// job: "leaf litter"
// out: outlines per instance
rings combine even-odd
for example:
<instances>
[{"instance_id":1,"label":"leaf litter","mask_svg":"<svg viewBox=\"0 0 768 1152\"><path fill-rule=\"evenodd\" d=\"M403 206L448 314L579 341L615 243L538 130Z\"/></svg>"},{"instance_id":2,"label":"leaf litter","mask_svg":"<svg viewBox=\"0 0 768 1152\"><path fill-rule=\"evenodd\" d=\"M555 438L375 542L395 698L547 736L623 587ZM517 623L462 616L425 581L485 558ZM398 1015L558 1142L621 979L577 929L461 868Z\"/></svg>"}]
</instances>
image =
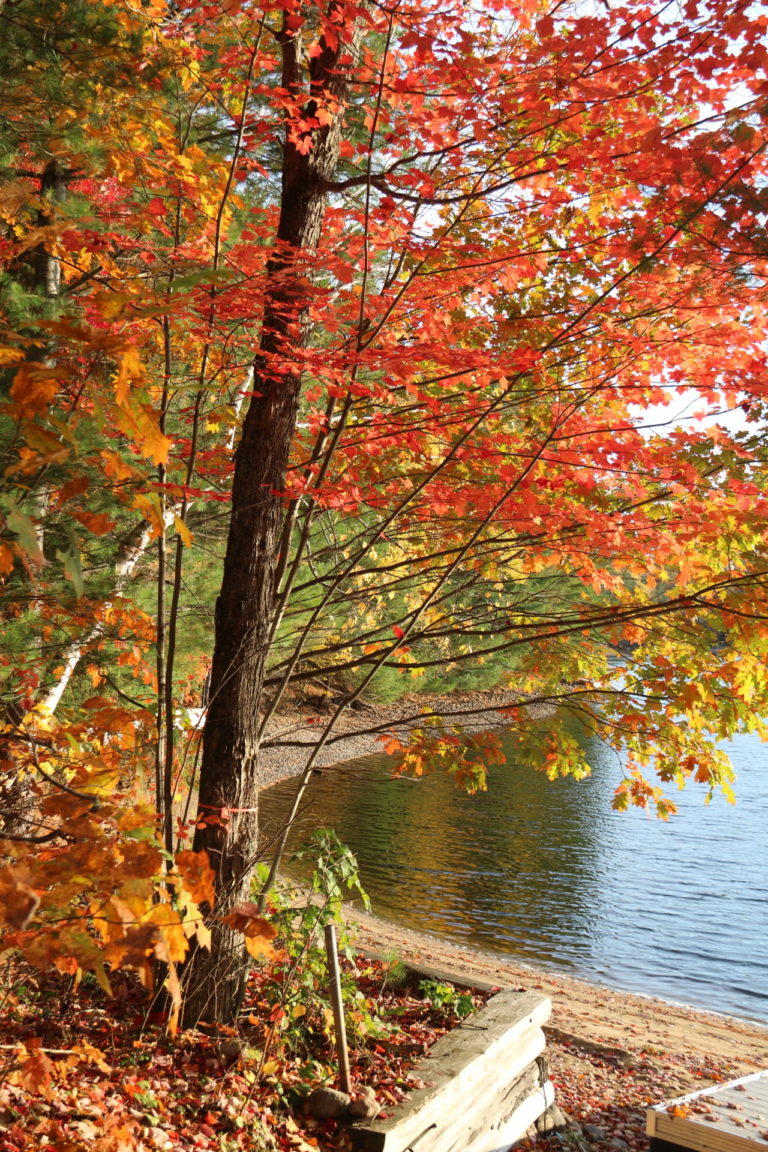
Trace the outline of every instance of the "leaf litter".
<instances>
[{"instance_id":1,"label":"leaf litter","mask_svg":"<svg viewBox=\"0 0 768 1152\"><path fill-rule=\"evenodd\" d=\"M276 995L282 977L274 961L256 967L250 978L238 1029L194 1029L169 1037L166 1015L148 1011L146 992L128 976L113 980L113 1000L89 978L76 988L71 978L16 970L0 1019L4 1042L0 1051L0 1152L188 1152L269 1152L273 1150L342 1149L350 1146L347 1128L335 1120L318 1120L304 1114L304 1101L313 1087L337 1084L332 1030L321 999L306 992L305 1003L285 1010ZM358 956L343 963L356 992L349 1005L351 1073L355 1090L370 1085L385 1116L420 1082L411 1069L458 1020L450 1005L469 998L479 1008L489 995L458 990L441 1005L409 982L394 982L388 963Z\"/></svg>"},{"instance_id":2,"label":"leaf litter","mask_svg":"<svg viewBox=\"0 0 768 1152\"><path fill-rule=\"evenodd\" d=\"M349 1146L348 1130L335 1120L317 1120L304 1114L303 1102L313 1087L336 1084L336 1064L327 1005L308 988L298 989L294 998L286 997L278 960L264 961L252 973L238 1029L184 1031L171 1040L164 1015L147 1011L146 992L128 976L114 980L112 1000L90 978L77 988L70 977L16 971L3 1005L0 1074L0 1152L173 1152L177 1149L205 1152L342 1151ZM648 1106L739 1075L744 1070L736 1061L698 1051L672 1052L641 1039L621 1049L612 1036L590 1032L589 1038L551 1027L546 1052L558 1105L566 1117L567 1127L541 1136L530 1130L520 1152L639 1152L646 1149L645 1112ZM352 1077L355 1087L371 1086L386 1117L411 1089L421 1086L412 1069L456 1020L449 1010L466 991L427 995L412 983L394 979L393 965L359 956L344 962L348 986L347 1013L350 1026Z\"/></svg>"}]
</instances>

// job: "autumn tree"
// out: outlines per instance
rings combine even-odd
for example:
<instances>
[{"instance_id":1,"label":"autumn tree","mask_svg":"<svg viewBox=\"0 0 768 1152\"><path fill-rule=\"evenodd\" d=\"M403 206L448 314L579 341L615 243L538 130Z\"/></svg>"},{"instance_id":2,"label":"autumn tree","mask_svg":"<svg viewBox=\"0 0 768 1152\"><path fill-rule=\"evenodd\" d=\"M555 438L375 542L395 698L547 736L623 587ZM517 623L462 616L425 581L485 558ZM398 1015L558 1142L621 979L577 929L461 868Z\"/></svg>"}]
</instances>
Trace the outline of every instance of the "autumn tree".
<instances>
[{"instance_id":1,"label":"autumn tree","mask_svg":"<svg viewBox=\"0 0 768 1152\"><path fill-rule=\"evenodd\" d=\"M723 778L724 764L701 733L728 729L734 667L711 657L698 622L731 632L753 612L764 574L747 521L762 508L761 485L733 442L715 446L710 435L643 439L630 412L680 385L738 399L759 386L764 361L753 319L761 253L746 234L743 193L757 197L764 144L758 97L732 110L734 46L741 48L739 74L764 82L759 32L741 9L690 6L673 17L637 10L601 14L437 10L423 3L383 11L333 5L323 12L287 9L279 32L285 112L280 214L264 289L261 343L251 400L235 462L231 527L217 618L211 701L205 732L196 847L209 851L228 901L245 897L255 853L259 745L264 717L289 683L321 666L329 673L361 672L336 715L380 669L406 663L409 669L523 649L514 681L526 692L556 694L551 676L587 682L577 707L629 757L621 799L653 796L642 771L653 754L661 779ZM208 961L216 975L216 1014L229 1015L238 978L236 941L222 941ZM616 690L599 638L640 643L628 680ZM352 597L361 623L351 639L317 640L324 618ZM338 536L310 575L303 565L325 524ZM552 772L579 768L578 748L561 746L548 752ZM300 381L305 380L308 434L296 428ZM690 643L701 675L693 685L680 655ZM542 603L535 582L557 581L556 603ZM744 495L739 524L728 516L735 485ZM694 722L683 731L673 723L682 713ZM367 136L354 135L362 109Z\"/></svg>"},{"instance_id":2,"label":"autumn tree","mask_svg":"<svg viewBox=\"0 0 768 1152\"><path fill-rule=\"evenodd\" d=\"M132 60L111 88L98 73L29 48L31 75L85 85L71 100L99 146L86 148L57 126L44 140L14 105L13 179L6 182L8 276L41 243L61 261L62 305L27 332L7 331L9 463L14 502L4 536L9 618L25 593L40 604L57 559L52 543L34 549L41 518L26 477L45 474L62 517L95 481L115 524L82 525L137 557L128 578L97 596L88 559L68 605L50 596L53 627L67 627L66 662L34 650L25 721L8 732L18 750L39 739L90 746L111 723L115 760L154 797L168 858L175 848L171 812L184 773L175 733L180 606L210 525L231 498L199 780L194 856L200 879L206 854L217 884L189 882L211 916L212 948L203 931L185 973L188 1018L233 1019L244 977L241 937L220 916L249 898L258 848L259 754L286 694L323 675L338 695L308 759L302 785L346 708L385 676L416 688L435 669L484 668L527 700L563 701L624 757L617 801L672 807L658 785L694 778L728 787L728 765L715 740L757 722L764 696L764 466L755 437L700 424L664 435L641 430L642 410L691 389L702 412L739 407L759 420L764 396L765 45L761 14L731 1L599 9L540 5L401 3L161 4L83 5L102 37L112 27L108 60ZM435 750L463 782L482 787L482 766L427 715L410 752L424 764ZM140 619L155 633L155 668L148 667L126 593L135 572L156 577L154 607ZM550 774L584 770L580 748L555 732L537 754ZM98 656L108 644L134 647L125 665L140 688L105 681ZM147 773L147 746L120 749L141 715L155 720L154 769ZM2 15L40 33L55 14L19 3ZM67 196L51 204L40 183L51 161L68 174ZM100 688L84 719L75 691L89 665ZM524 739L531 728L522 702L509 718ZM91 447L82 461L69 446L88 426ZM621 676L608 656L630 652ZM42 369L32 344L57 365ZM71 783L71 764L52 775Z\"/></svg>"}]
</instances>

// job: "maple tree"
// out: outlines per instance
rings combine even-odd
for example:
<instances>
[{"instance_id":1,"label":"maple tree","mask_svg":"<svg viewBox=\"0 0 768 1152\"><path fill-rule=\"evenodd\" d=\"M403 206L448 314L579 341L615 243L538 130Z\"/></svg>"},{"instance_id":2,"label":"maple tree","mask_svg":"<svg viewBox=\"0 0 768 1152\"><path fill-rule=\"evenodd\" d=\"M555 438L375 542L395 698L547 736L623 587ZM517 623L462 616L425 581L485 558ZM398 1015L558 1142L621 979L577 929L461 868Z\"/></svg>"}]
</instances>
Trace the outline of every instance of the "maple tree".
<instances>
[{"instance_id":1,"label":"maple tree","mask_svg":"<svg viewBox=\"0 0 768 1152\"><path fill-rule=\"evenodd\" d=\"M98 922L105 900L122 928L107 930L108 961L147 969L147 955L186 967L188 1017L232 1018L243 985L243 913L221 918L249 901L258 845L259 754L273 716L292 689L325 678L339 690L299 785L348 706L385 679L417 688L436 670L485 666L527 700L563 701L625 757L617 801L674 807L654 779L728 787L729 763L715 742L740 728L757 729L765 700L764 464L759 436L765 392L766 16L733 0L615 7L408 0L395 3L120 3L35 4L0 7L9 52L2 113L3 384L2 613L14 640L4 658L4 788L23 788L33 806L9 835L10 942L70 968L103 965L94 937L70 926ZM205 731L180 744L177 728L187 593L227 529ZM740 407L745 431L698 423L662 434L642 429L642 411L688 389L702 413ZM484 782L473 749L424 718L410 755L419 770L434 756L476 787ZM198 759L193 856L175 856L174 807ZM550 774L584 771L582 752L565 731L551 731L540 759ZM131 872L131 843L154 843L156 812L163 851ZM119 788L135 819L92 809ZM508 715L524 739L532 726L522 703ZM108 894L115 869L121 869L132 895ZM28 840L44 837L43 861L31 862ZM96 876L86 912L80 875ZM197 905L210 912L211 947Z\"/></svg>"}]
</instances>

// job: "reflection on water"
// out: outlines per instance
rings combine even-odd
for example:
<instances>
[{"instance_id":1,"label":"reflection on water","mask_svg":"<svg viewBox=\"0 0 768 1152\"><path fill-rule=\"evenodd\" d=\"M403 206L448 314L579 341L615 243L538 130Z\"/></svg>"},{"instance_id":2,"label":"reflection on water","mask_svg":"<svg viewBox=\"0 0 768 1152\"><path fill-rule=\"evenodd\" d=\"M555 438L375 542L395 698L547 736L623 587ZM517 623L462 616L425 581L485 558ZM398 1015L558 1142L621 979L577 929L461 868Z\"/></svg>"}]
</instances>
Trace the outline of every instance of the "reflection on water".
<instances>
[{"instance_id":1,"label":"reflection on water","mask_svg":"<svg viewBox=\"0 0 768 1152\"><path fill-rule=\"evenodd\" d=\"M516 760L510 740L506 747L508 764L490 771L488 793L465 797L444 775L415 780L392 779L392 758L375 756L317 776L292 843L299 844L317 826L331 826L358 857L363 884L378 914L427 932L604 983L690 1002L715 1010L768 1020L768 915L764 894L768 841L768 752L755 737L740 737L729 748L739 775L735 809L719 797L705 808L701 789L690 789L676 797L681 813L667 825L637 810L620 815L610 810L610 798L619 776L615 757L595 740L587 748L593 774L587 781L552 781ZM263 832L276 828L294 793L295 782L285 780L262 796Z\"/></svg>"}]
</instances>

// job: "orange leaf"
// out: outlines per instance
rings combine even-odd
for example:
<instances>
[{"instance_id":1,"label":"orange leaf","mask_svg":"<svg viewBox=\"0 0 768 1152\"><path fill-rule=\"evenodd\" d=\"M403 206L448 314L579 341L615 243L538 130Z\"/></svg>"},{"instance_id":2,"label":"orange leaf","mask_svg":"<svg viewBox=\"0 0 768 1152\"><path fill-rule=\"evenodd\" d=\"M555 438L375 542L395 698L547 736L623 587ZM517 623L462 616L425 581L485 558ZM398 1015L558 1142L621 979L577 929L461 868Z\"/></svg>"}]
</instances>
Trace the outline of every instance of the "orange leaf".
<instances>
[{"instance_id":1,"label":"orange leaf","mask_svg":"<svg viewBox=\"0 0 768 1152\"><path fill-rule=\"evenodd\" d=\"M31 1093L37 1095L41 1095L50 1100L52 1096L51 1088L53 1077L54 1066L52 1062L42 1050L40 1038L32 1038L26 1042L26 1047L29 1054L17 1075L21 1086Z\"/></svg>"},{"instance_id":2,"label":"orange leaf","mask_svg":"<svg viewBox=\"0 0 768 1152\"><path fill-rule=\"evenodd\" d=\"M13 929L24 929L28 925L40 903L40 897L28 883L9 866L0 871L0 922Z\"/></svg>"},{"instance_id":3,"label":"orange leaf","mask_svg":"<svg viewBox=\"0 0 768 1152\"><path fill-rule=\"evenodd\" d=\"M270 937L245 935L245 946L248 953L254 958L258 958L263 957L270 958L275 955L275 951L272 945Z\"/></svg>"},{"instance_id":4,"label":"orange leaf","mask_svg":"<svg viewBox=\"0 0 768 1152\"><path fill-rule=\"evenodd\" d=\"M156 957L171 965L183 961L188 950L188 942L179 916L176 910L167 904L158 904L153 907L147 919L151 923L157 925L160 929L160 939L156 940L154 947Z\"/></svg>"},{"instance_id":5,"label":"orange leaf","mask_svg":"<svg viewBox=\"0 0 768 1152\"><path fill-rule=\"evenodd\" d=\"M151 988L153 983L150 956L154 951L159 929L152 923L129 927L121 938L111 941L105 950L105 957L113 967L130 968L137 971L144 987Z\"/></svg>"},{"instance_id":6,"label":"orange leaf","mask_svg":"<svg viewBox=\"0 0 768 1152\"><path fill-rule=\"evenodd\" d=\"M273 950L271 942L277 934L275 928L259 914L258 904L250 902L243 902L232 907L226 914L221 917L221 921L232 929L244 933L247 952L254 957L273 955Z\"/></svg>"},{"instance_id":7,"label":"orange leaf","mask_svg":"<svg viewBox=\"0 0 768 1152\"><path fill-rule=\"evenodd\" d=\"M10 389L11 397L19 406L24 416L30 417L45 410L56 395L59 387L60 374L54 369L38 364L26 363L17 371Z\"/></svg>"},{"instance_id":8,"label":"orange leaf","mask_svg":"<svg viewBox=\"0 0 768 1152\"><path fill-rule=\"evenodd\" d=\"M190 896L197 904L206 903L213 907L215 900L215 877L209 863L207 851L198 852L189 850L176 853L176 866L186 889Z\"/></svg>"}]
</instances>

